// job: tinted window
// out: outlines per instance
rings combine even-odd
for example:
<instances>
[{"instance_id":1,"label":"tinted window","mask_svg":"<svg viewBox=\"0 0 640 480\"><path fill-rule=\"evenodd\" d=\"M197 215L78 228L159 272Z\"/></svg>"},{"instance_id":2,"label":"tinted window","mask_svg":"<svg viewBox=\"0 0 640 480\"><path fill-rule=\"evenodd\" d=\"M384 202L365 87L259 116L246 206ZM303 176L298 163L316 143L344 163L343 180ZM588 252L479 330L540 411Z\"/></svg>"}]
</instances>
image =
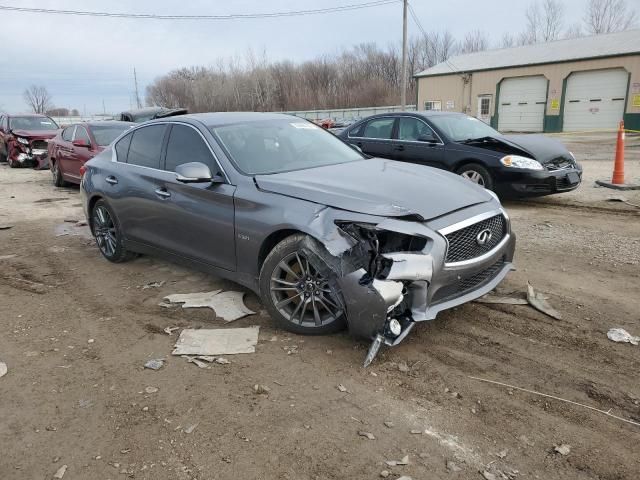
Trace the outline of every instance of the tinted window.
<instances>
[{"instance_id":1,"label":"tinted window","mask_svg":"<svg viewBox=\"0 0 640 480\"><path fill-rule=\"evenodd\" d=\"M279 120L253 121L209 128L220 141L239 170L248 174L256 174L273 173L303 169L362 160L364 157L332 134L321 128L307 121L291 118Z\"/></svg>"},{"instance_id":2,"label":"tinted window","mask_svg":"<svg viewBox=\"0 0 640 480\"><path fill-rule=\"evenodd\" d=\"M382 118L378 119L375 119L368 122L365 127L362 136L366 138L391 139L392 131L393 130L394 118Z\"/></svg>"},{"instance_id":3,"label":"tinted window","mask_svg":"<svg viewBox=\"0 0 640 480\"><path fill-rule=\"evenodd\" d=\"M410 117L400 117L398 127L398 139L408 141L429 140L436 140L430 128L425 123L418 119Z\"/></svg>"},{"instance_id":4,"label":"tinted window","mask_svg":"<svg viewBox=\"0 0 640 480\"><path fill-rule=\"evenodd\" d=\"M98 145L103 146L109 145L112 141L125 131L132 127L129 125L95 125L91 126L92 133Z\"/></svg>"},{"instance_id":5,"label":"tinted window","mask_svg":"<svg viewBox=\"0 0 640 480\"><path fill-rule=\"evenodd\" d=\"M127 158L129 147L131 142L132 134L128 134L116 143L115 148L117 159L120 162L127 163Z\"/></svg>"},{"instance_id":6,"label":"tinted window","mask_svg":"<svg viewBox=\"0 0 640 480\"><path fill-rule=\"evenodd\" d=\"M74 140L83 140L89 144L90 140L87 132L85 128L81 126L78 126L75 133Z\"/></svg>"},{"instance_id":7,"label":"tinted window","mask_svg":"<svg viewBox=\"0 0 640 480\"><path fill-rule=\"evenodd\" d=\"M73 132L75 128L75 126L72 126L65 128L64 131L63 130L62 135L63 140L71 142L70 141L72 140L73 136Z\"/></svg>"},{"instance_id":8,"label":"tinted window","mask_svg":"<svg viewBox=\"0 0 640 480\"><path fill-rule=\"evenodd\" d=\"M133 134L127 159L127 163L140 166L159 169L160 167L160 157L165 130L165 125L153 125L136 130Z\"/></svg>"},{"instance_id":9,"label":"tinted window","mask_svg":"<svg viewBox=\"0 0 640 480\"><path fill-rule=\"evenodd\" d=\"M207 146L200 135L192 128L182 125L173 125L168 142L165 165L165 170L170 171L175 171L175 167L181 164L191 162L201 162L208 166L215 173L217 167Z\"/></svg>"}]
</instances>

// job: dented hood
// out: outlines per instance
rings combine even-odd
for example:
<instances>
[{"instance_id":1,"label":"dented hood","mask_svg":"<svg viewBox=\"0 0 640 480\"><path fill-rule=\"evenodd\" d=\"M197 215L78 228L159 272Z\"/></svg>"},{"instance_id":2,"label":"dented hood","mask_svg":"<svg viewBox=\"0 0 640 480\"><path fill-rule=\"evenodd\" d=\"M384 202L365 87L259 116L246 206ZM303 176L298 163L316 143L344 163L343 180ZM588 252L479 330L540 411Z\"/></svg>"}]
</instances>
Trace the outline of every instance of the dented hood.
<instances>
[{"instance_id":1,"label":"dented hood","mask_svg":"<svg viewBox=\"0 0 640 480\"><path fill-rule=\"evenodd\" d=\"M505 135L498 139L503 141L509 145L522 150L541 163L544 164L560 157L572 158L567 148L558 140L541 135L523 134L525 135ZM520 152L513 152L517 154Z\"/></svg>"},{"instance_id":2,"label":"dented hood","mask_svg":"<svg viewBox=\"0 0 640 480\"><path fill-rule=\"evenodd\" d=\"M35 139L48 139L52 138L56 136L59 130L31 130L13 129L11 133L18 137L22 137L27 138L32 140Z\"/></svg>"},{"instance_id":3,"label":"dented hood","mask_svg":"<svg viewBox=\"0 0 640 480\"><path fill-rule=\"evenodd\" d=\"M409 215L418 215L426 220L441 216L456 210L492 200L493 197L482 188L454 174L441 170L424 166L374 158L366 160L282 173L256 176L255 180L259 189L341 209L371 215L398 217Z\"/></svg>"}]
</instances>

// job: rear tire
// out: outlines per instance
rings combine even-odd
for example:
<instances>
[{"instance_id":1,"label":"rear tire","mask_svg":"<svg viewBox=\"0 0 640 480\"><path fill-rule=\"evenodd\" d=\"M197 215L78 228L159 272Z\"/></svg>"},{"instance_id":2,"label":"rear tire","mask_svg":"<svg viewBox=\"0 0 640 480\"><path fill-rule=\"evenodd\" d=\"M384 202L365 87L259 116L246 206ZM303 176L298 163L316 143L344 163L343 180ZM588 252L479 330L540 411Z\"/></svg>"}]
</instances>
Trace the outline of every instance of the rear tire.
<instances>
[{"instance_id":1,"label":"rear tire","mask_svg":"<svg viewBox=\"0 0 640 480\"><path fill-rule=\"evenodd\" d=\"M317 254L310 258L304 253L309 251L309 236L298 234L286 238L276 245L265 260L260 273L260 292L262 301L270 315L279 327L297 334L318 335L333 333L345 329L346 323L342 297L336 286L337 275Z\"/></svg>"},{"instance_id":2,"label":"rear tire","mask_svg":"<svg viewBox=\"0 0 640 480\"><path fill-rule=\"evenodd\" d=\"M475 163L471 163L461 166L456 172L464 178L489 190L493 190L494 184L493 178L487 169L482 165Z\"/></svg>"},{"instance_id":3,"label":"rear tire","mask_svg":"<svg viewBox=\"0 0 640 480\"><path fill-rule=\"evenodd\" d=\"M59 168L58 162L50 159L51 163L52 181L55 187L65 187L69 185L64 179L62 173Z\"/></svg>"},{"instance_id":4,"label":"rear tire","mask_svg":"<svg viewBox=\"0 0 640 480\"><path fill-rule=\"evenodd\" d=\"M98 200L91 211L90 218L90 226L101 253L108 260L114 263L122 263L131 260L136 257L136 254L125 249L121 229L113 212L104 200Z\"/></svg>"}]
</instances>

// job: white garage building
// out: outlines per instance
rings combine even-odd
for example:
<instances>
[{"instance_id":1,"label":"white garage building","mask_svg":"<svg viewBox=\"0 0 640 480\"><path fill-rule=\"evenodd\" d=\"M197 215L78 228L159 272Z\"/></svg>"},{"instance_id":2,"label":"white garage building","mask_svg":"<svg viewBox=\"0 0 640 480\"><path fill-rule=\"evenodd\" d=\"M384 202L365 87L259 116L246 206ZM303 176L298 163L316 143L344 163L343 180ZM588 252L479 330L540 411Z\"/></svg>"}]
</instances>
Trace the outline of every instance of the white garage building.
<instances>
[{"instance_id":1,"label":"white garage building","mask_svg":"<svg viewBox=\"0 0 640 480\"><path fill-rule=\"evenodd\" d=\"M505 132L533 132L584 131L616 128L620 120L624 120L627 128L640 130L640 29L623 32L503 49L480 52L453 57L416 75L418 108L469 113Z\"/></svg>"}]
</instances>

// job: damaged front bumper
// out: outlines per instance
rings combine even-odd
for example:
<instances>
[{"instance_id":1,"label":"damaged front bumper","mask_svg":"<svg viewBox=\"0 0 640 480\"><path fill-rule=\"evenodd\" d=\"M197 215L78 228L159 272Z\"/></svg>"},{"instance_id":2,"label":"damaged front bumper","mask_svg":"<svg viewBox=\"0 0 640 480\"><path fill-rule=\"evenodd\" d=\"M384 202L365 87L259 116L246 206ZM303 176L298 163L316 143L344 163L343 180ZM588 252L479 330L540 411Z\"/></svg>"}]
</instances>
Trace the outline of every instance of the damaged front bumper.
<instances>
[{"instance_id":1,"label":"damaged front bumper","mask_svg":"<svg viewBox=\"0 0 640 480\"><path fill-rule=\"evenodd\" d=\"M337 283L342 295L350 333L356 336L374 340L365 365L371 361L382 344L397 345L406 337L416 322L435 319L439 312L473 300L493 290L505 277L512 268L516 237L511 231L508 216L501 207L473 214L459 212L433 223L398 219L387 219L375 224L337 223L338 231L326 236L324 245L338 263L334 270L338 275Z\"/></svg>"},{"instance_id":2,"label":"damaged front bumper","mask_svg":"<svg viewBox=\"0 0 640 480\"><path fill-rule=\"evenodd\" d=\"M29 145L25 145L16 142L16 146L12 150L8 160L13 163L14 166L18 166L31 167L37 169L49 169L48 152L47 148L40 148Z\"/></svg>"}]
</instances>

